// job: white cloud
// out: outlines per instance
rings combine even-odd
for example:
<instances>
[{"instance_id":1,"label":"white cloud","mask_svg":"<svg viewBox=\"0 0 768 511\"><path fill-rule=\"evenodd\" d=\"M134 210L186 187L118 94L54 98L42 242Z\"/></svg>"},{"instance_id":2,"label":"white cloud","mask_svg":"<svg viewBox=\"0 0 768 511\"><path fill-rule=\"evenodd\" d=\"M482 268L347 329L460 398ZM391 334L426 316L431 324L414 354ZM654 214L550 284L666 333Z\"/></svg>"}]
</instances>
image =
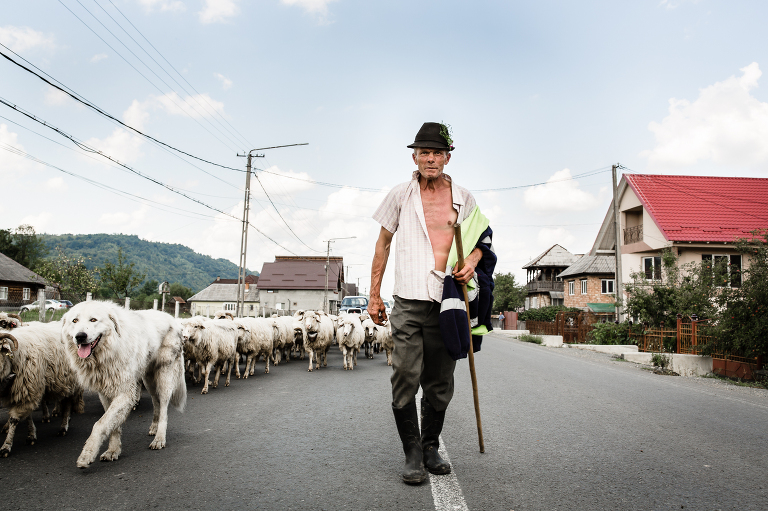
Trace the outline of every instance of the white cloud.
<instances>
[{"instance_id":1,"label":"white cloud","mask_svg":"<svg viewBox=\"0 0 768 511\"><path fill-rule=\"evenodd\" d=\"M32 162L24 157L8 151L5 147L9 146L20 151L24 151L23 147L18 141L18 134L10 131L6 124L0 124L0 181L2 181L6 190L10 189L9 185L31 170L39 168L39 165Z\"/></svg>"},{"instance_id":2,"label":"white cloud","mask_svg":"<svg viewBox=\"0 0 768 511\"><path fill-rule=\"evenodd\" d=\"M669 115L659 123L651 122L648 127L655 137L657 145L651 150L642 152L641 156L647 157L651 167L677 167L696 164L699 160L708 160L724 166L744 166L768 169L768 103L761 102L749 92L757 87L761 72L758 63L754 62L741 69L742 76L734 76L700 90L699 97L694 101L669 99Z\"/></svg>"},{"instance_id":3,"label":"white cloud","mask_svg":"<svg viewBox=\"0 0 768 511\"><path fill-rule=\"evenodd\" d=\"M555 244L558 244L567 248L576 242L576 238L563 227L553 228L545 227L540 230L537 236L537 240L540 245L548 248Z\"/></svg>"},{"instance_id":4,"label":"white cloud","mask_svg":"<svg viewBox=\"0 0 768 511\"><path fill-rule=\"evenodd\" d=\"M108 58L108 55L104 53L100 53L93 56L90 60L91 63L96 63L100 61Z\"/></svg>"},{"instance_id":5,"label":"white cloud","mask_svg":"<svg viewBox=\"0 0 768 511\"><path fill-rule=\"evenodd\" d=\"M279 195L292 194L312 189L317 186L307 180L312 180L306 172L296 173L291 170L287 171L282 171L276 166L272 166L265 172L258 172L259 179L270 195ZM251 187L254 194L258 194L263 193L257 182Z\"/></svg>"},{"instance_id":6,"label":"white cloud","mask_svg":"<svg viewBox=\"0 0 768 511\"><path fill-rule=\"evenodd\" d=\"M223 75L219 73L214 73L214 76L221 81L223 90L224 89L225 90L230 89L233 83L232 80L229 79Z\"/></svg>"},{"instance_id":7,"label":"white cloud","mask_svg":"<svg viewBox=\"0 0 768 511\"><path fill-rule=\"evenodd\" d=\"M535 212L547 213L568 211L572 212L588 210L598 206L602 203L601 199L607 189L603 188L597 197L590 193L580 189L579 181L572 179L570 169L564 169L555 173L544 185L540 185L527 189L524 194L524 205Z\"/></svg>"},{"instance_id":8,"label":"white cloud","mask_svg":"<svg viewBox=\"0 0 768 511\"><path fill-rule=\"evenodd\" d=\"M48 226L52 224L52 220L56 220L55 219L54 215L46 211L44 211L37 214L32 215L28 215L24 217L20 220L19 225L27 224L34 226L35 230L39 233L46 232Z\"/></svg>"},{"instance_id":9,"label":"white cloud","mask_svg":"<svg viewBox=\"0 0 768 511\"><path fill-rule=\"evenodd\" d=\"M53 87L48 86L45 94L44 101L46 104L54 106L59 106L67 102L69 96L65 93L60 90Z\"/></svg>"},{"instance_id":10,"label":"white cloud","mask_svg":"<svg viewBox=\"0 0 768 511\"><path fill-rule=\"evenodd\" d=\"M680 6L681 4L686 2L686 0L660 0L659 6L665 8L669 10L674 9ZM695 4L699 2L699 0L687 0L690 3Z\"/></svg>"},{"instance_id":11,"label":"white cloud","mask_svg":"<svg viewBox=\"0 0 768 511\"><path fill-rule=\"evenodd\" d=\"M108 232L134 232L138 229L146 226L147 221L155 215L157 211L143 204L137 209L130 212L107 212L102 214L99 219L99 223L104 229L108 229Z\"/></svg>"},{"instance_id":12,"label":"white cloud","mask_svg":"<svg viewBox=\"0 0 768 511\"><path fill-rule=\"evenodd\" d=\"M93 138L86 140L86 144L104 152L107 155L123 163L128 163L136 161L141 155L140 148L144 142L143 138L131 132L124 128L118 127L107 138L103 139ZM149 118L149 114L146 110L146 104L135 100L123 114L123 121L129 125L137 129L142 129L145 121Z\"/></svg>"},{"instance_id":13,"label":"white cloud","mask_svg":"<svg viewBox=\"0 0 768 511\"><path fill-rule=\"evenodd\" d=\"M0 28L0 42L17 52L21 53L34 48L54 49L54 36L44 34L41 32L36 31L29 27L16 27L8 25Z\"/></svg>"},{"instance_id":14,"label":"white cloud","mask_svg":"<svg viewBox=\"0 0 768 511\"><path fill-rule=\"evenodd\" d=\"M156 9L163 11L184 11L186 8L185 4L181 1L175 0L139 0L139 3L144 6L147 11L150 12Z\"/></svg>"},{"instance_id":15,"label":"white cloud","mask_svg":"<svg viewBox=\"0 0 768 511\"><path fill-rule=\"evenodd\" d=\"M240 13L240 10L235 0L205 0L205 8L197 14L199 15L200 22L205 24L226 22L230 18Z\"/></svg>"},{"instance_id":16,"label":"white cloud","mask_svg":"<svg viewBox=\"0 0 768 511\"><path fill-rule=\"evenodd\" d=\"M211 98L207 93L182 98L173 92L160 96L153 96L150 101L154 101L157 105L169 114L178 115L183 115L187 114L194 118L208 117L213 115L212 109L219 114L223 114L224 104Z\"/></svg>"},{"instance_id":17,"label":"white cloud","mask_svg":"<svg viewBox=\"0 0 768 511\"><path fill-rule=\"evenodd\" d=\"M306 12L315 14L326 15L328 11L327 5L335 0L281 0L281 3L291 6L301 6Z\"/></svg>"},{"instance_id":18,"label":"white cloud","mask_svg":"<svg viewBox=\"0 0 768 511\"><path fill-rule=\"evenodd\" d=\"M48 190L59 192L67 191L67 186L63 178L59 176L60 177L55 177L50 179L46 181L45 186Z\"/></svg>"}]
</instances>

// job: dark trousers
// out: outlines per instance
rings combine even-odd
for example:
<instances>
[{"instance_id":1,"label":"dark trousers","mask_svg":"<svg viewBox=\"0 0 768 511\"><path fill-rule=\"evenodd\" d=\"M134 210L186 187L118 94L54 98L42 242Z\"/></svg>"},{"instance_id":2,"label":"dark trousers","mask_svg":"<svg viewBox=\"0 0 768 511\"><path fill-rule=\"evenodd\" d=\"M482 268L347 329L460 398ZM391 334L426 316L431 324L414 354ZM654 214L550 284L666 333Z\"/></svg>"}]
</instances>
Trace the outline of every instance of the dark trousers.
<instances>
[{"instance_id":1,"label":"dark trousers","mask_svg":"<svg viewBox=\"0 0 768 511\"><path fill-rule=\"evenodd\" d=\"M456 363L449 355L441 338L439 324L440 302L402 299L396 296L390 319L394 343L392 384L393 408L403 408L413 402L420 386L430 403L436 411L442 411L446 409L453 395L454 387L453 375Z\"/></svg>"}]
</instances>

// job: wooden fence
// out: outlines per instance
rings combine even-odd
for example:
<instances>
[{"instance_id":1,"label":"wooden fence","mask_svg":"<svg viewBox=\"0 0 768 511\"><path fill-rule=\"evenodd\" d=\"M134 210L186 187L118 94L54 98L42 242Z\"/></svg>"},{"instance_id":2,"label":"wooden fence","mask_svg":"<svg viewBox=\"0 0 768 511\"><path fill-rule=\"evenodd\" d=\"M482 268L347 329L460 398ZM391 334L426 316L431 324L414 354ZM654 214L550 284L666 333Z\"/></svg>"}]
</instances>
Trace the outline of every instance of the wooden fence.
<instances>
[{"instance_id":1,"label":"wooden fence","mask_svg":"<svg viewBox=\"0 0 768 511\"><path fill-rule=\"evenodd\" d=\"M563 342L569 344L583 344L588 342L591 331L595 328L595 324L614 320L614 315L610 313L576 312L569 312L563 311L558 312L554 322L526 320L526 328L532 335L559 335L563 337Z\"/></svg>"},{"instance_id":2,"label":"wooden fence","mask_svg":"<svg viewBox=\"0 0 768 511\"><path fill-rule=\"evenodd\" d=\"M706 324L709 320L701 320L695 317L691 318L678 315L675 328L666 327L662 321L661 327L646 327L641 334L630 333L630 337L637 342L639 352L656 352L671 351L681 354L701 354L701 348L711 341L711 337L701 333L701 325ZM762 357L745 357L738 354L724 353L712 353L713 365L713 371L723 376L747 379L754 379L754 372L764 367ZM668 349L673 345L675 349Z\"/></svg>"}]
</instances>

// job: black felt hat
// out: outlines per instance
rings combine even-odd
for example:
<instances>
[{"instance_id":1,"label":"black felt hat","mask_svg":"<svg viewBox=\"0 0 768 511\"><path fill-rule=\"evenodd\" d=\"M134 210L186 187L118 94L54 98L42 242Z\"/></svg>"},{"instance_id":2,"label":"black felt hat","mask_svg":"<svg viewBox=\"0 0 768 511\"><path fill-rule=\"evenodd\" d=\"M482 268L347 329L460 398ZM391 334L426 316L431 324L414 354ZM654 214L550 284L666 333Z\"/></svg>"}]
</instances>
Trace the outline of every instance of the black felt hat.
<instances>
[{"instance_id":1,"label":"black felt hat","mask_svg":"<svg viewBox=\"0 0 768 511\"><path fill-rule=\"evenodd\" d=\"M406 147L411 148L425 148L442 149L452 151L454 147L448 131L448 127L440 123L432 122L425 122L416 135L414 142Z\"/></svg>"}]
</instances>

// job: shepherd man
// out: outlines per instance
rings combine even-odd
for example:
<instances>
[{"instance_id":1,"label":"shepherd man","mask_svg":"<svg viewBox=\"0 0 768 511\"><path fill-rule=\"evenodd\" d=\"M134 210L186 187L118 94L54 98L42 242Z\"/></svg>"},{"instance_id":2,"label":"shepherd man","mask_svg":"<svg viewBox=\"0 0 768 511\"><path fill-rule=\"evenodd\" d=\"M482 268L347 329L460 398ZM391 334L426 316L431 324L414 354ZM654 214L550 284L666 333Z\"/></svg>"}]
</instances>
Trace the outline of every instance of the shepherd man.
<instances>
[{"instance_id":1,"label":"shepherd man","mask_svg":"<svg viewBox=\"0 0 768 511\"><path fill-rule=\"evenodd\" d=\"M397 231L394 295L395 303L389 319L394 341L392 388L392 410L405 455L405 466L401 479L408 484L420 484L426 480L428 472L438 475L451 473L451 466L438 452L446 411L454 392L454 372L456 360L467 357L471 334L475 351L479 350L481 335L491 330L492 276L496 261L491 242L492 232L469 191L455 183L443 170L450 160L454 148L449 125L427 121L417 133L414 142L406 147L413 149L412 158L417 167L410 180L393 187L372 217L381 225L372 265L368 312L375 323L382 324L388 320L380 289L394 235ZM459 269L454 236L456 224L460 225L465 258L463 267ZM470 333L461 285L468 286L472 329ZM418 388L422 389L420 427L416 403Z\"/></svg>"}]
</instances>

